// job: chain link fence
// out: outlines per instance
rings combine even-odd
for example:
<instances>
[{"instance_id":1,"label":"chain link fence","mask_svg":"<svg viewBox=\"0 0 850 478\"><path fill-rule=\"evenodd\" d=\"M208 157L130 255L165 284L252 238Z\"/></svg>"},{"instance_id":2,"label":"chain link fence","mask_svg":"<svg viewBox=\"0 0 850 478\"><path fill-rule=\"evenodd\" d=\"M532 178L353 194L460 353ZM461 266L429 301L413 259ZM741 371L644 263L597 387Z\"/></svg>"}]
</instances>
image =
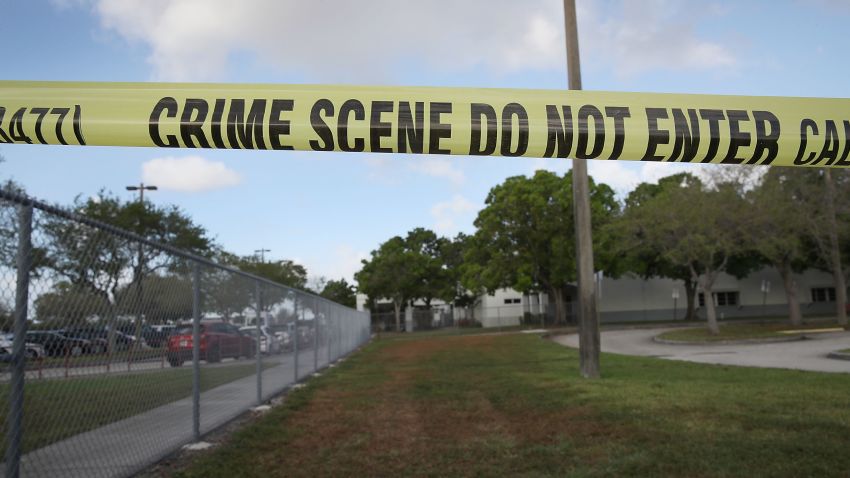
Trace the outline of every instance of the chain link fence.
<instances>
[{"instance_id":1,"label":"chain link fence","mask_svg":"<svg viewBox=\"0 0 850 478\"><path fill-rule=\"evenodd\" d=\"M368 314L256 277L9 191L0 191L0 384L0 414L5 427L0 446L5 452L2 476L110 477L131 475L207 433L351 352L370 339Z\"/></svg>"}]
</instances>

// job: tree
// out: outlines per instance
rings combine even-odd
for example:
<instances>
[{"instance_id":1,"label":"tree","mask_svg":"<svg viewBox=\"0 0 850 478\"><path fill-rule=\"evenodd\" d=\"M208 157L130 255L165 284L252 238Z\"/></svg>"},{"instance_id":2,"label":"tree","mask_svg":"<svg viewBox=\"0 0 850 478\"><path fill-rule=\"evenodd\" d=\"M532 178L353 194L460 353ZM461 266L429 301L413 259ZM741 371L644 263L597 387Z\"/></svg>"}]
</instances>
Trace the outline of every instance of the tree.
<instances>
[{"instance_id":1,"label":"tree","mask_svg":"<svg viewBox=\"0 0 850 478\"><path fill-rule=\"evenodd\" d=\"M60 282L54 286L54 290L40 295L34 302L36 315L42 324L51 324L57 328L83 325L89 320L99 318L109 313L109 304L102 295L94 294L89 290L67 282Z\"/></svg>"},{"instance_id":2,"label":"tree","mask_svg":"<svg viewBox=\"0 0 850 478\"><path fill-rule=\"evenodd\" d=\"M238 259L234 265L241 270L267 279L273 282L296 289L305 290L308 282L307 271L305 267L290 260L284 260L261 262L257 261L255 256L247 256Z\"/></svg>"},{"instance_id":3,"label":"tree","mask_svg":"<svg viewBox=\"0 0 850 478\"><path fill-rule=\"evenodd\" d=\"M537 171L533 177L518 176L509 178L502 184L492 188L485 202L486 206L478 215L475 224L478 229L466 255L467 259L476 263L476 267L468 268L464 276L473 288L480 287L490 292L503 287L510 287L525 293L536 290L547 291L555 300L558 322L566 322L566 299L570 283L575 281L576 274L571 172L562 177L547 171ZM594 234L612 218L619 208L611 188L603 184L595 184L591 179L590 190ZM596 264L604 264L607 258L599 257Z\"/></svg>"},{"instance_id":4,"label":"tree","mask_svg":"<svg viewBox=\"0 0 850 478\"><path fill-rule=\"evenodd\" d=\"M430 310L432 300L438 298L445 298L453 295L454 284L443 254L444 249L448 248L449 241L444 238L439 237L432 231L422 228L415 228L409 232L404 240L404 253L408 262L408 273L412 282L411 299L421 299Z\"/></svg>"},{"instance_id":5,"label":"tree","mask_svg":"<svg viewBox=\"0 0 850 478\"><path fill-rule=\"evenodd\" d=\"M698 283L704 292L708 328L714 335L719 333L713 294L713 286L720 273L726 271L735 256L747 250L742 224L744 206L739 182L719 182L710 188L695 182L676 188L664 188L659 193L645 201L639 208L633 210L633 220L640 225L640 233L648 243L657 244L667 260L674 264L687 267L693 281Z\"/></svg>"},{"instance_id":6,"label":"tree","mask_svg":"<svg viewBox=\"0 0 850 478\"><path fill-rule=\"evenodd\" d=\"M683 281L686 298L686 320L696 320L695 303L697 283L693 278L689 266L671 261L663 244L651 240L646 233L642 216L644 207L652 207L652 201L663 192L681 188L702 187L702 182L690 173L680 173L659 179L657 183L641 183L626 197L623 214L605 228L606 235L612 238L611 242L612 246L606 249L611 253L619 255L620 260L619 265L622 270L631 272L644 279L655 277L665 277L670 279Z\"/></svg>"},{"instance_id":7,"label":"tree","mask_svg":"<svg viewBox=\"0 0 850 478\"><path fill-rule=\"evenodd\" d=\"M141 289L129 284L120 288L117 292L116 299L120 313L130 314L141 310L147 323L159 323L174 322L189 319L193 316L193 283L184 275L161 275L155 274L144 277ZM143 291L142 297L136 296L139 290Z\"/></svg>"},{"instance_id":8,"label":"tree","mask_svg":"<svg viewBox=\"0 0 850 478\"><path fill-rule=\"evenodd\" d=\"M743 230L754 250L763 257L764 261L776 268L781 275L787 301L790 320L793 325L800 325L802 321L799 300L793 278L793 273L802 271L806 266L805 237L807 226L806 209L801 207L799 199L796 195L793 176L798 173L797 169L777 167L772 167L765 173L760 184L747 194L748 204L747 225Z\"/></svg>"},{"instance_id":9,"label":"tree","mask_svg":"<svg viewBox=\"0 0 850 478\"><path fill-rule=\"evenodd\" d=\"M404 240L398 235L379 245L379 249L371 251L371 259L362 261L363 267L355 275L359 290L367 295L373 301L379 298L386 298L392 301L394 308L396 323L396 330L401 330L401 307L409 300L414 297L416 284L415 280L410 273L411 267Z\"/></svg>"},{"instance_id":10,"label":"tree","mask_svg":"<svg viewBox=\"0 0 850 478\"><path fill-rule=\"evenodd\" d=\"M146 275L159 270L181 270L186 268L185 261L154 247L139 247L139 244L122 236L74 221L51 215L44 219L43 229L46 236L46 266L65 279L75 291L96 295L108 305L107 320L110 326L110 345L113 341L112 332L116 315L116 295L119 288L124 285L128 274L139 291L135 294L137 298L142 297L142 281ZM121 228L138 231L150 239L196 253L208 253L211 249L211 243L202 227L193 224L190 218L175 207L152 207L134 202L125 202L107 193L101 192L100 196L83 201L79 197L75 201L75 213ZM137 334L141 327L141 308L137 303Z\"/></svg>"},{"instance_id":11,"label":"tree","mask_svg":"<svg viewBox=\"0 0 850 478\"><path fill-rule=\"evenodd\" d=\"M330 280L325 283L320 295L325 298L339 304L352 308L356 307L356 297L354 285L350 284L343 278L339 280Z\"/></svg>"}]
</instances>

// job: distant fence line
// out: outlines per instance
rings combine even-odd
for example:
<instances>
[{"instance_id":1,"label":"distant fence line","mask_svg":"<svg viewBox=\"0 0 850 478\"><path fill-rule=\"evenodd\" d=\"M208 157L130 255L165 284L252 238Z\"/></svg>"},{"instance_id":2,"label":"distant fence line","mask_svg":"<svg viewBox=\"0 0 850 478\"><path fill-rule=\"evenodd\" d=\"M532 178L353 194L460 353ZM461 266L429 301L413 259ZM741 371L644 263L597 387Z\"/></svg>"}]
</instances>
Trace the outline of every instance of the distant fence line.
<instances>
[{"instance_id":1,"label":"distant fence line","mask_svg":"<svg viewBox=\"0 0 850 478\"><path fill-rule=\"evenodd\" d=\"M15 192L0 189L0 314L5 334L0 341L0 412L4 425L2 444L5 454L2 476L128 476L153 463L334 362L370 340L369 315L210 260ZM231 322L234 317L249 318L253 325L239 328ZM141 262L143 249L151 266L146 269Z\"/></svg>"}]
</instances>

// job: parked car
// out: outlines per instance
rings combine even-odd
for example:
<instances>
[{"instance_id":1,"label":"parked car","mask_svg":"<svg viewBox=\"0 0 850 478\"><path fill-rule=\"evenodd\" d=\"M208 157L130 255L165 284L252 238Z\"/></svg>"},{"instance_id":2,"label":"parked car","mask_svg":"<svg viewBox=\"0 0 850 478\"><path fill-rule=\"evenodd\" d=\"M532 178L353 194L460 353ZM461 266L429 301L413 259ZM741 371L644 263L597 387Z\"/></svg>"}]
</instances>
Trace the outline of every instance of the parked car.
<instances>
[{"instance_id":1,"label":"parked car","mask_svg":"<svg viewBox=\"0 0 850 478\"><path fill-rule=\"evenodd\" d=\"M92 344L89 340L69 337L53 331L28 331L26 334L26 341L30 343L35 343L43 346L46 356L62 356L68 354L72 356L79 356L91 349Z\"/></svg>"},{"instance_id":2,"label":"parked car","mask_svg":"<svg viewBox=\"0 0 850 478\"><path fill-rule=\"evenodd\" d=\"M85 353L99 354L108 352L108 331L103 328L77 328L75 329L69 329L62 332L65 336L89 341L91 344ZM120 351L129 349L135 341L132 337L116 329L114 338L115 342L115 349Z\"/></svg>"},{"instance_id":3,"label":"parked car","mask_svg":"<svg viewBox=\"0 0 850 478\"><path fill-rule=\"evenodd\" d=\"M281 342L279 338L269 330L268 326L260 326L260 352L266 354L277 354L281 353ZM245 326L238 329L245 334L256 338L257 330L257 326Z\"/></svg>"},{"instance_id":4,"label":"parked car","mask_svg":"<svg viewBox=\"0 0 850 478\"><path fill-rule=\"evenodd\" d=\"M27 359L36 359L46 357L45 348L38 344L30 342L25 342L25 354ZM12 334L8 334L0 337L0 353L4 352L11 356L14 338Z\"/></svg>"},{"instance_id":5,"label":"parked car","mask_svg":"<svg viewBox=\"0 0 850 478\"><path fill-rule=\"evenodd\" d=\"M250 357L256 354L256 342L254 337L242 333L236 326L222 322L205 321L200 324L200 336L199 347L201 360L205 360L210 363L218 362L224 358ZM190 323L176 326L172 333L168 338L167 351L167 359L172 367L180 367L184 361L192 360L193 346L193 327Z\"/></svg>"},{"instance_id":6,"label":"parked car","mask_svg":"<svg viewBox=\"0 0 850 478\"><path fill-rule=\"evenodd\" d=\"M314 343L314 329L310 326L303 325L298 327L298 346L299 350L304 350L313 347Z\"/></svg>"},{"instance_id":7,"label":"parked car","mask_svg":"<svg viewBox=\"0 0 850 478\"><path fill-rule=\"evenodd\" d=\"M149 346L157 349L167 343L167 339L176 326L172 325L144 325L142 332L142 336Z\"/></svg>"},{"instance_id":8,"label":"parked car","mask_svg":"<svg viewBox=\"0 0 850 478\"><path fill-rule=\"evenodd\" d=\"M277 338L280 344L281 350L287 352L292 351L293 347L293 343L292 339L293 335L291 331L292 327L288 327L289 323L285 325L278 325L270 327L269 329Z\"/></svg>"}]
</instances>

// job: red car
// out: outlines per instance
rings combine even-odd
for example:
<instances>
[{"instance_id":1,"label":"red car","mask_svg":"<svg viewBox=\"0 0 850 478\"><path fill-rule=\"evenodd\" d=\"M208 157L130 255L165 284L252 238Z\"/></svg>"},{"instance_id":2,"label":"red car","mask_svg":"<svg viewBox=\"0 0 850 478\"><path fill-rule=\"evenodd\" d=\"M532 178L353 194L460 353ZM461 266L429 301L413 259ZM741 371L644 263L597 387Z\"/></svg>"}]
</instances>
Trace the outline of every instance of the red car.
<instances>
[{"instance_id":1,"label":"red car","mask_svg":"<svg viewBox=\"0 0 850 478\"><path fill-rule=\"evenodd\" d=\"M254 338L241 332L238 327L222 322L213 322L205 321L200 324L200 359L205 360L209 363L219 362L223 358L251 357L256 355L256 342ZM167 347L167 359L172 367L180 367L184 361L191 361L193 349L193 324L183 324L177 326L168 338Z\"/></svg>"}]
</instances>

